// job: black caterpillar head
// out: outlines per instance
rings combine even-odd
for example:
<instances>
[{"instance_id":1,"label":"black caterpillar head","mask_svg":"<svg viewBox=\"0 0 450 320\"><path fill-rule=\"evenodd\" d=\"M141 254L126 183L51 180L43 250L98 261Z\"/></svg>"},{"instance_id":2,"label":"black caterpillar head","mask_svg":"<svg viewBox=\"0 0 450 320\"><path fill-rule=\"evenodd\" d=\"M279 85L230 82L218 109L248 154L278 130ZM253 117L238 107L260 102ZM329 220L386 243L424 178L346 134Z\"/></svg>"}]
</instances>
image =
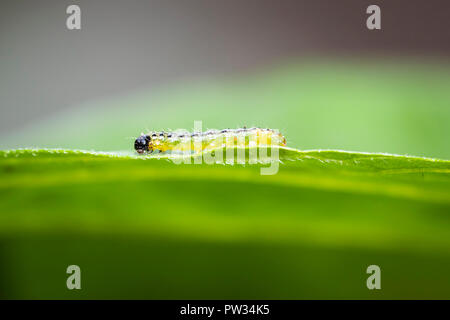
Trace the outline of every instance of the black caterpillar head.
<instances>
[{"instance_id":1,"label":"black caterpillar head","mask_svg":"<svg viewBox=\"0 0 450 320\"><path fill-rule=\"evenodd\" d=\"M151 152L150 147L150 143L151 139L149 135L142 135L136 139L134 145L135 150L140 154L142 154L146 152Z\"/></svg>"}]
</instances>

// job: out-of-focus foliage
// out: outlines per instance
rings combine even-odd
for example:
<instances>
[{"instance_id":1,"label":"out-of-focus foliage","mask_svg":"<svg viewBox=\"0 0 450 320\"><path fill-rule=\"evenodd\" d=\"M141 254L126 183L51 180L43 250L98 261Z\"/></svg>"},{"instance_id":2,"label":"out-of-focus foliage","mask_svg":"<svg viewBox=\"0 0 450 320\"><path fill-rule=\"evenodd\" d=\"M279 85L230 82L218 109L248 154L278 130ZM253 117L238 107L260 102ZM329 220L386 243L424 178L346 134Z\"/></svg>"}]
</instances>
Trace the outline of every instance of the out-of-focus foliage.
<instances>
[{"instance_id":1,"label":"out-of-focus foliage","mask_svg":"<svg viewBox=\"0 0 450 320\"><path fill-rule=\"evenodd\" d=\"M35 123L26 130L20 128L7 137L0 138L0 149L27 147L41 147L99 150L132 150L133 138L145 130L192 129L195 120L203 120L203 130L210 128L234 128L244 126L258 126L279 129L287 138L289 146L301 149L339 149L372 152L384 152L450 159L449 139L450 131L450 65L427 65L412 61L360 61L354 59L346 62L320 60L288 65L282 68L222 79L194 79L180 80L178 85L168 85L127 95L119 95L76 106L69 111Z\"/></svg>"}]
</instances>

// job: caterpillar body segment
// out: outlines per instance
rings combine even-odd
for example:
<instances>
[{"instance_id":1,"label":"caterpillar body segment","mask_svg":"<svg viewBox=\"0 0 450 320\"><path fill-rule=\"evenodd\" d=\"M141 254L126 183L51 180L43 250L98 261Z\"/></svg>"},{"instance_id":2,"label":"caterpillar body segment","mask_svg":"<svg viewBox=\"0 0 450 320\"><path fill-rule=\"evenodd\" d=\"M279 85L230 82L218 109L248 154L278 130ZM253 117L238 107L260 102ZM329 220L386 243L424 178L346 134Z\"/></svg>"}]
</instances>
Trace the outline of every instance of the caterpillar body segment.
<instances>
[{"instance_id":1,"label":"caterpillar body segment","mask_svg":"<svg viewBox=\"0 0 450 320\"><path fill-rule=\"evenodd\" d=\"M196 132L190 133L183 130L179 130L171 132L151 132L146 134L142 134L135 140L134 147L139 154L150 153L155 151L164 152L184 152L189 151L196 153L220 148L247 147L268 146L272 145L279 146L286 146L286 140L284 136L276 130L271 129L253 128L240 128L238 129L210 130L203 132Z\"/></svg>"}]
</instances>

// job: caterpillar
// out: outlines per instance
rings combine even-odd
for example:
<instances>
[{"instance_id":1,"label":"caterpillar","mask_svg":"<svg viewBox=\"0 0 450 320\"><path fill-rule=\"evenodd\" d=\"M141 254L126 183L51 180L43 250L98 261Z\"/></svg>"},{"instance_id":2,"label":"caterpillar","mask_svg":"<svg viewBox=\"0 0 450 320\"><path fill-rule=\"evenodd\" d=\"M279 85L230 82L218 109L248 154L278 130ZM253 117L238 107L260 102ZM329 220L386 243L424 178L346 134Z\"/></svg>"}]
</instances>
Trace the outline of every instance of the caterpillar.
<instances>
[{"instance_id":1,"label":"caterpillar","mask_svg":"<svg viewBox=\"0 0 450 320\"><path fill-rule=\"evenodd\" d=\"M253 128L244 128L217 130L210 130L203 132L194 132L190 133L183 130L179 130L171 132L151 132L146 134L142 134L134 141L134 149L140 154L151 153L158 149L159 152L174 151L182 151L189 150L204 151L222 147L231 147L260 146L267 145L286 146L286 140L284 136L276 130L271 129Z\"/></svg>"}]
</instances>

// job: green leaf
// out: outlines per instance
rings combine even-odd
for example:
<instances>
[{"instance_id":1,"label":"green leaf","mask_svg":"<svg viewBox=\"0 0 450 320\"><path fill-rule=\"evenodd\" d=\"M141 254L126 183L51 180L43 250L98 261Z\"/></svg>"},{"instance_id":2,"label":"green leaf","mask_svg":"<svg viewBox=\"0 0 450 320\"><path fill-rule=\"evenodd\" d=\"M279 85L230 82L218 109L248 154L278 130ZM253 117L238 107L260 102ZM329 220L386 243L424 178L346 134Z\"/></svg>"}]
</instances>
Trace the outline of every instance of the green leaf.
<instances>
[{"instance_id":1,"label":"green leaf","mask_svg":"<svg viewBox=\"0 0 450 320\"><path fill-rule=\"evenodd\" d=\"M241 165L174 164L167 156L138 156L128 152L97 152L35 149L0 151L0 234L4 245L0 252L5 256L3 290L9 297L32 298L277 298L450 298L450 233L450 161L417 157L329 150L300 151L288 148L279 148L280 166L276 175L261 175L260 169L271 164ZM65 288L64 271L68 264L79 264L83 272L83 290L75 293ZM383 290L377 292L370 291L365 287L366 268L371 264L381 265Z\"/></svg>"}]
</instances>

